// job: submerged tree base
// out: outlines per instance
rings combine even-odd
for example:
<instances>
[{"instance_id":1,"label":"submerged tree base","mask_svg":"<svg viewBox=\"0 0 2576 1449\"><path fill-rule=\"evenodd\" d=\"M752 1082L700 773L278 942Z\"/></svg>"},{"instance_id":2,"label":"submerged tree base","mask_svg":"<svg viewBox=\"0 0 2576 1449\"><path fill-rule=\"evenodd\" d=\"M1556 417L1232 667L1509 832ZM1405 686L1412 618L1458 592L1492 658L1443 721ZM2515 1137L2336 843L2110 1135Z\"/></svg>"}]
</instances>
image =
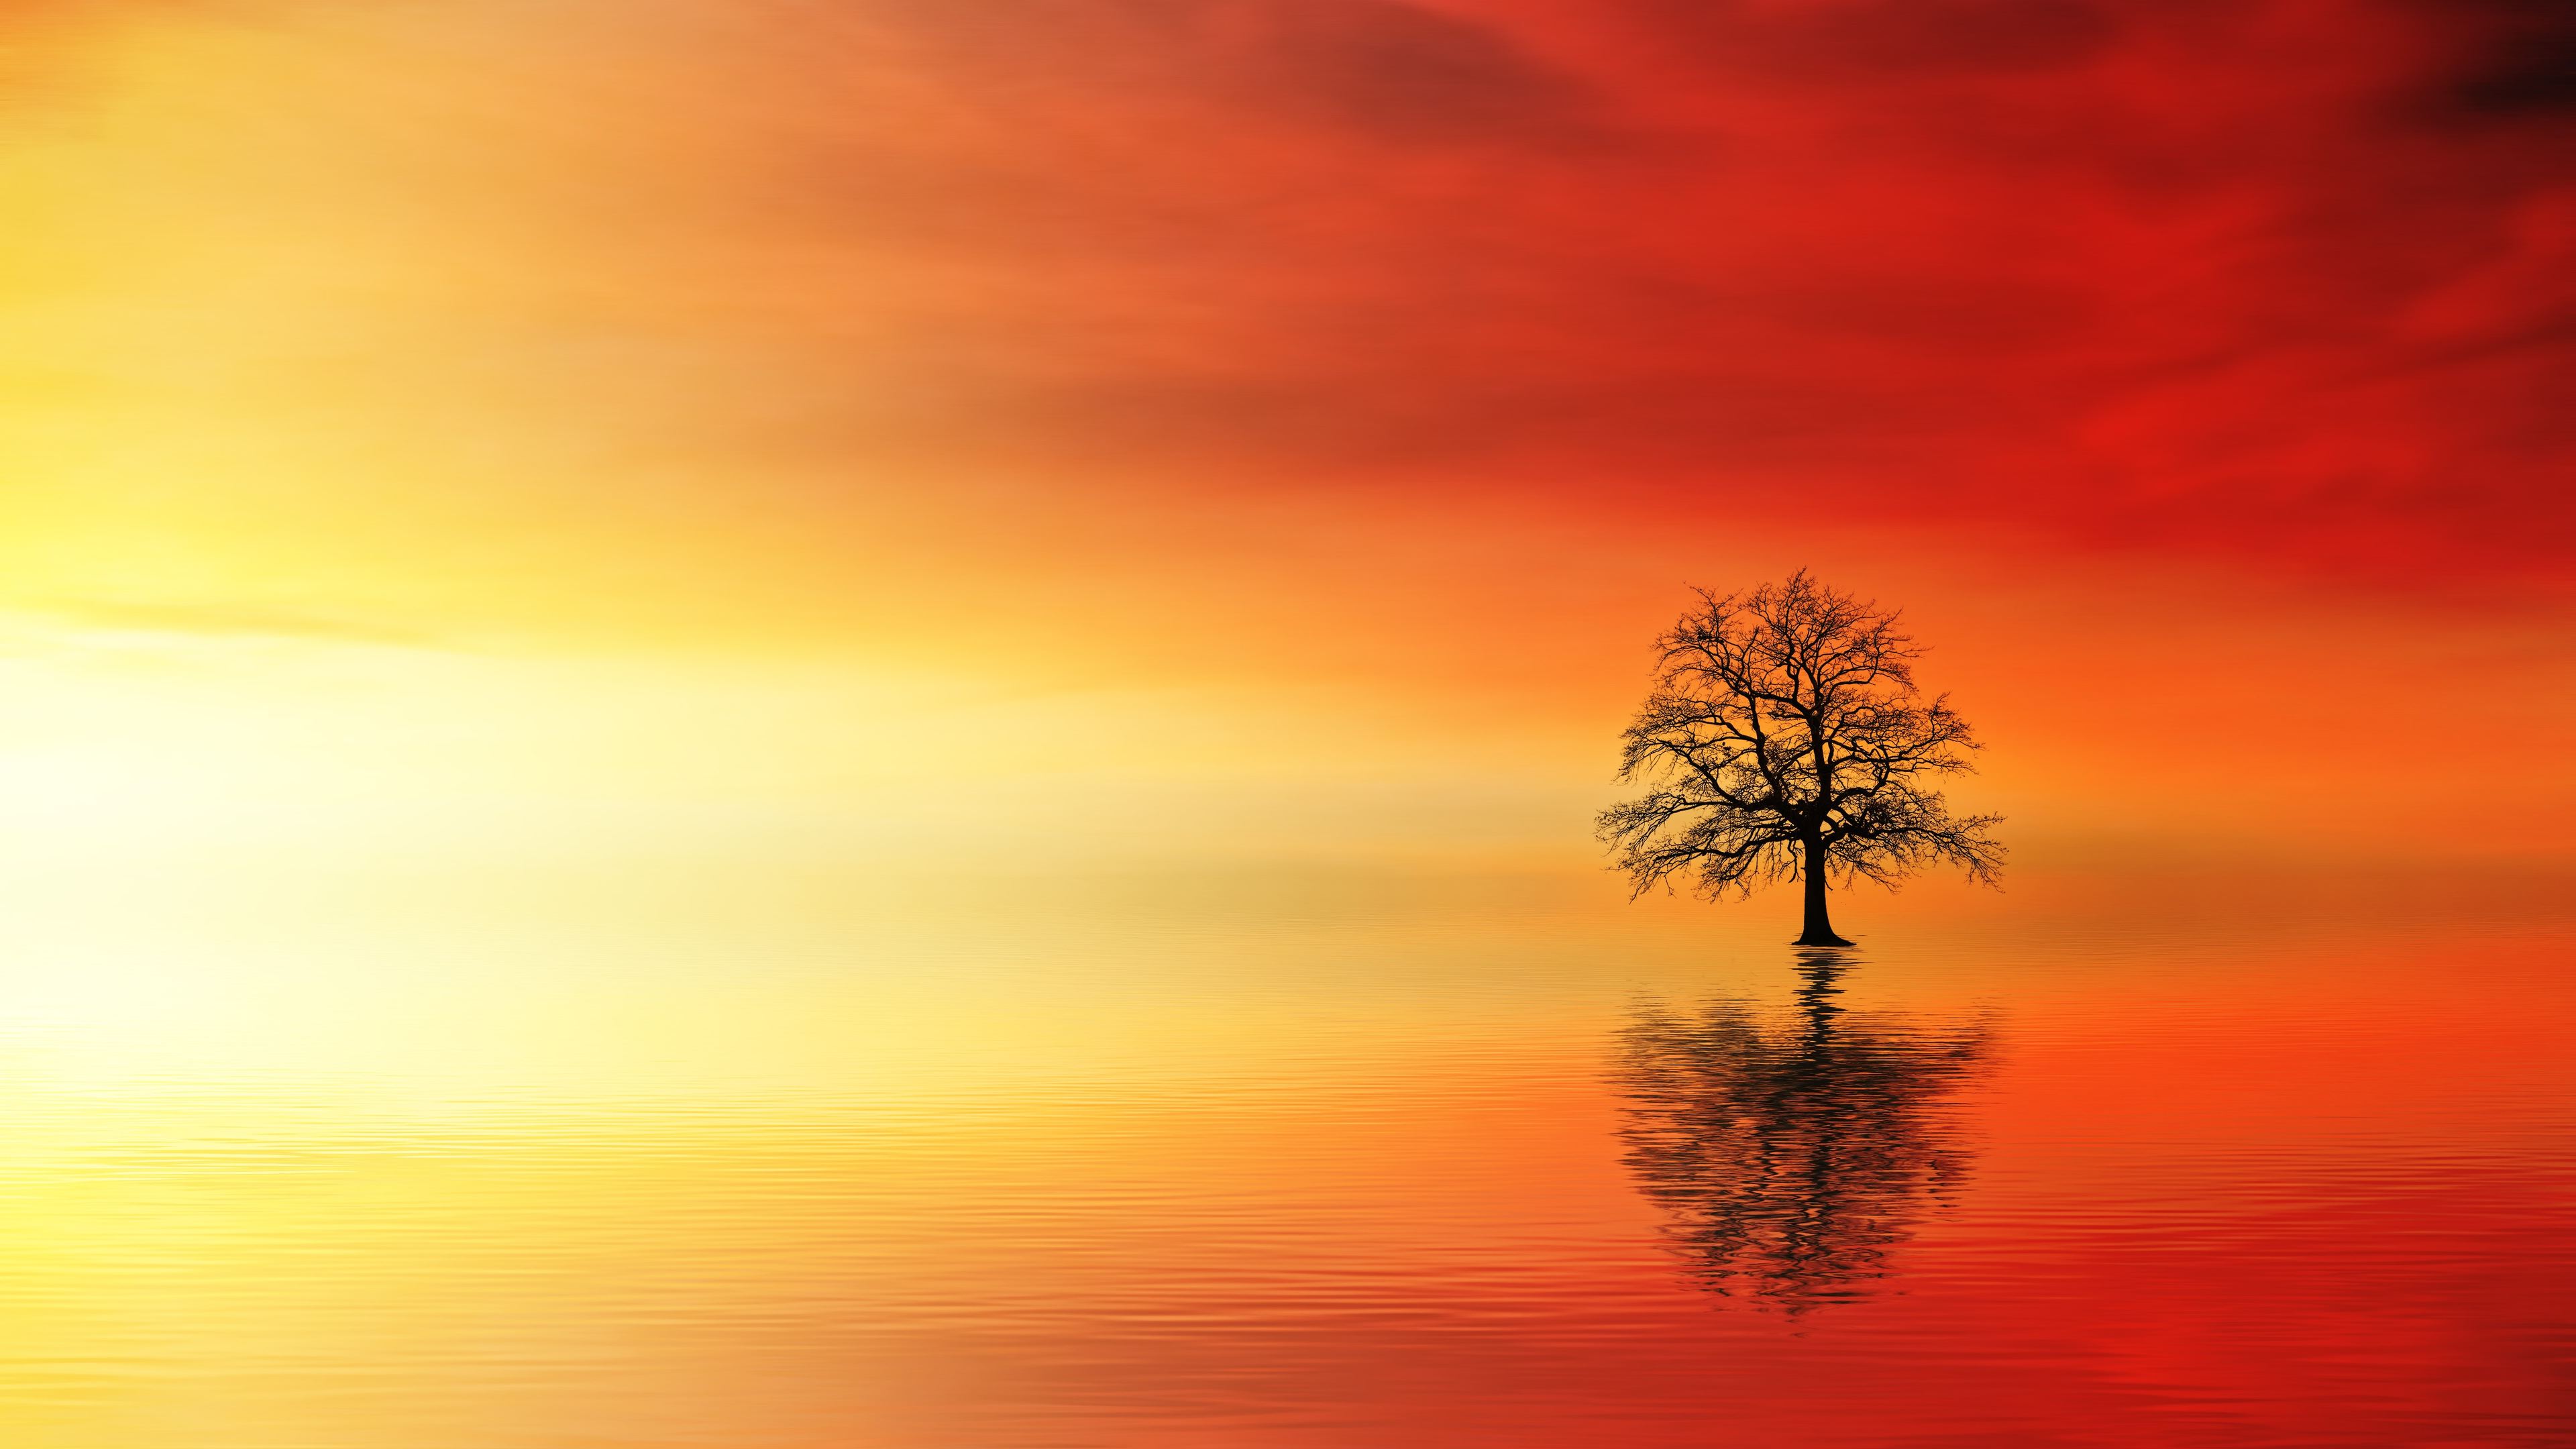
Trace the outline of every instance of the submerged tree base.
<instances>
[{"instance_id":1,"label":"submerged tree base","mask_svg":"<svg viewBox=\"0 0 2576 1449\"><path fill-rule=\"evenodd\" d=\"M1811 930L1790 944L1801 946L1836 947L1849 947L1854 943L1829 931L1819 932Z\"/></svg>"}]
</instances>

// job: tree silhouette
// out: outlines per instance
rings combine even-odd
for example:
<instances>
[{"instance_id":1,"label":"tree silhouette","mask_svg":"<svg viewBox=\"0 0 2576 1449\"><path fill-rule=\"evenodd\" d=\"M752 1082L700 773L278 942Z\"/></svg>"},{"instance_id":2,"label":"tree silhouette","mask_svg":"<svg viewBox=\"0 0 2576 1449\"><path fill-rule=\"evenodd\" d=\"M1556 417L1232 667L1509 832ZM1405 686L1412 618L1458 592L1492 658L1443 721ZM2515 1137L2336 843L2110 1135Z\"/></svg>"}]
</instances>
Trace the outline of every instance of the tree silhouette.
<instances>
[{"instance_id":1,"label":"tree silhouette","mask_svg":"<svg viewBox=\"0 0 2576 1449\"><path fill-rule=\"evenodd\" d=\"M1726 596L1698 589L1699 601L1661 638L1654 686L1622 738L1620 782L1647 784L1649 793L1602 811L1595 828L1638 893L1686 873L1712 899L1790 878L1804 879L1805 913L1800 945L1847 946L1831 927L1826 882L1866 878L1887 886L1930 863L1954 862L1979 884L1995 884L2005 851L1988 833L2000 815L1953 817L1931 777L1970 771L1978 743L1943 695L1924 700L1911 671L1923 651L1898 628L1899 615L1827 588L1799 570L1782 583Z\"/></svg>"},{"instance_id":2,"label":"tree silhouette","mask_svg":"<svg viewBox=\"0 0 2576 1449\"><path fill-rule=\"evenodd\" d=\"M1625 1099L1625 1158L1643 1193L1666 1211L1668 1237L1697 1283L1725 1297L1740 1293L1792 1313L1861 1296L1866 1282L1886 1275L1888 1255L1965 1175L1971 1157L1946 1102L1991 1055L1983 1027L1937 1032L1843 1017L1836 958L1818 952L1803 965L1798 1018L1783 1029L1738 1002L1712 1001L1694 1018L1647 1006L1625 1028L1615 1081Z\"/></svg>"}]
</instances>

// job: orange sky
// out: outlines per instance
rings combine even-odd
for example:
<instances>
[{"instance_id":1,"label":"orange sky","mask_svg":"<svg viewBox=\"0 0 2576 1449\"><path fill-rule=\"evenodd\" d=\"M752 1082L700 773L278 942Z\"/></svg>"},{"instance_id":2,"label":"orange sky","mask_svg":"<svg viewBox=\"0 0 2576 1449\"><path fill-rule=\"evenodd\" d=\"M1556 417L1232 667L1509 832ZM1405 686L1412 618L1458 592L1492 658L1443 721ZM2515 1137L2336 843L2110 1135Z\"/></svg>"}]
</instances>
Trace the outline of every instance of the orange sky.
<instances>
[{"instance_id":1,"label":"orange sky","mask_svg":"<svg viewBox=\"0 0 2576 1449\"><path fill-rule=\"evenodd\" d=\"M2100 0L1560 5L1243 0L343 6L96 0L0 10L9 132L0 170L0 582L16 698L5 743L24 857L262 839L327 851L730 841L749 829L940 860L1386 854L1587 862L1616 730L1685 583L1743 584L1800 566L1907 609L1993 751L1963 796L2010 811L2026 863L2116 836L2168 853L2561 854L2571 785L2569 329L2576 225L2563 19L2509 1L2143 5Z\"/></svg>"}]
</instances>

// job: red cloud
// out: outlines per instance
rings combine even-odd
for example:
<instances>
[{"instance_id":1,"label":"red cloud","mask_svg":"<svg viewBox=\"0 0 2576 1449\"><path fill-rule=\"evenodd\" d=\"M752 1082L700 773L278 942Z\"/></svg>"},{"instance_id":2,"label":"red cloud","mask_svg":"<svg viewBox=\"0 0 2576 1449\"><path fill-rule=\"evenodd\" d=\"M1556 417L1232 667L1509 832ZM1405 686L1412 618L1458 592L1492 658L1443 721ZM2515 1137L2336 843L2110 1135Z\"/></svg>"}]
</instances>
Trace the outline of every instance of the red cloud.
<instances>
[{"instance_id":1,"label":"red cloud","mask_svg":"<svg viewBox=\"0 0 2576 1449\"><path fill-rule=\"evenodd\" d=\"M1384 0L1040 0L992 11L879 0L862 48L794 57L804 71L891 67L948 101L945 125L895 141L860 127L805 146L789 177L807 226L985 278L922 308L919 394L824 426L940 451L997 453L1066 471L1472 493L1580 485L1719 521L1844 508L1900 520L2011 529L2066 546L2145 547L2395 579L2560 583L2576 528L2569 352L2576 343L2576 113L2559 69L2576 33L2557 8L2509 3L2159 4L2046 0L1420 5Z\"/></svg>"}]
</instances>

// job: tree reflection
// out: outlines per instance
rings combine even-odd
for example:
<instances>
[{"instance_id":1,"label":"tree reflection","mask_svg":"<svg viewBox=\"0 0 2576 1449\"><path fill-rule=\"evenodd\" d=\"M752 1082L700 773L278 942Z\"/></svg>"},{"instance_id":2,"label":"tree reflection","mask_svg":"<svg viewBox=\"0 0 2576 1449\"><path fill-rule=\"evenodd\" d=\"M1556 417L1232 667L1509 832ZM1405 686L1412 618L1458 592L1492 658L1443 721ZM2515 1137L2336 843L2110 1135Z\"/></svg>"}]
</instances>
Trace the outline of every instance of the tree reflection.
<instances>
[{"instance_id":1,"label":"tree reflection","mask_svg":"<svg viewBox=\"0 0 2576 1449\"><path fill-rule=\"evenodd\" d=\"M1643 1192L1666 1210L1668 1234L1696 1282L1724 1296L1744 1295L1792 1312L1866 1295L1868 1281L1886 1276L1888 1255L1963 1178L1971 1158L1950 1108L1952 1095L1990 1056L1990 1036L1982 1025L1935 1031L1849 1013L1837 1002L1847 962L1817 950L1802 953L1796 1014L1783 1022L1736 1001L1714 1000L1693 1017L1644 1006L1622 1034L1617 1084L1625 1099L1625 1157Z\"/></svg>"}]
</instances>

